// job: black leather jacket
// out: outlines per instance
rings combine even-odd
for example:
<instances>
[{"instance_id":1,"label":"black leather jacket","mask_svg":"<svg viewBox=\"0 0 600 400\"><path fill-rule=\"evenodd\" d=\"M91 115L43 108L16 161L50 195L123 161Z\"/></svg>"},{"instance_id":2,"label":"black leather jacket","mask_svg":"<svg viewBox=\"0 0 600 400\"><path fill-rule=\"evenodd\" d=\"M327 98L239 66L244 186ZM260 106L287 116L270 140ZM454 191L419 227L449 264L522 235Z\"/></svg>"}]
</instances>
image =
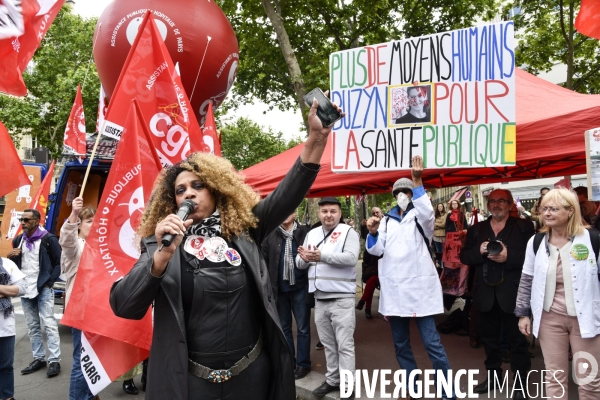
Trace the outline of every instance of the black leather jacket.
<instances>
[{"instance_id":1,"label":"black leather jacket","mask_svg":"<svg viewBox=\"0 0 600 400\"><path fill-rule=\"evenodd\" d=\"M125 278L114 283L110 295L110 304L115 314L121 318L140 319L150 310L150 306L154 301L154 327L148 372L146 400L187 400L188 352L180 283L181 279L180 252L175 252L163 276L158 278L151 275L152 255L158 248L155 237L151 236L142 240L140 258ZM259 244L297 208L315 180L318 170L305 165L298 159L291 169L274 191L256 205L253 210L259 221L257 228L251 230L246 234L232 237L233 244L247 264L256 285L262 306L264 346L268 353L272 367L270 376L266 377L269 381L269 400L295 400L294 361L280 324L266 264L260 252Z\"/></svg>"},{"instance_id":2,"label":"black leather jacket","mask_svg":"<svg viewBox=\"0 0 600 400\"><path fill-rule=\"evenodd\" d=\"M271 285L276 299L279 291L279 271L281 256L283 239L283 235L279 229L275 229L264 241L262 244L262 254L267 264L271 281ZM311 228L307 226L298 223L297 229L294 231L293 236L295 242L299 247L303 244L306 236ZM305 288L308 283L308 269L302 270L295 268L295 275L297 288L307 289Z\"/></svg>"}]
</instances>

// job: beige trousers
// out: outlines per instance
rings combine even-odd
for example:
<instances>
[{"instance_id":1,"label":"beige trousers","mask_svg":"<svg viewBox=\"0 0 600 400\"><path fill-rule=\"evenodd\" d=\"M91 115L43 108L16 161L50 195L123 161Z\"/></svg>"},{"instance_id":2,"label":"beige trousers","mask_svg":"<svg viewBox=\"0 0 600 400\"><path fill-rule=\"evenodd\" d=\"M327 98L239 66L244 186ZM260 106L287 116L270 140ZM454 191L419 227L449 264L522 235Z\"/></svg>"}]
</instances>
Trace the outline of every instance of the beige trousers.
<instances>
[{"instance_id":1,"label":"beige trousers","mask_svg":"<svg viewBox=\"0 0 600 400\"><path fill-rule=\"evenodd\" d=\"M579 400L600 400L600 372L597 367L595 376L592 375L593 361L585 358L595 358L596 367L600 365L600 335L593 338L582 338L577 318L556 313L552 311L548 312L542 311L539 333L538 337L545 362L546 374L546 397L558 399L568 399L568 386L569 382L568 375L572 370L577 372L575 383L579 383ZM569 342L574 356L573 363L569 362L568 358Z\"/></svg>"}]
</instances>

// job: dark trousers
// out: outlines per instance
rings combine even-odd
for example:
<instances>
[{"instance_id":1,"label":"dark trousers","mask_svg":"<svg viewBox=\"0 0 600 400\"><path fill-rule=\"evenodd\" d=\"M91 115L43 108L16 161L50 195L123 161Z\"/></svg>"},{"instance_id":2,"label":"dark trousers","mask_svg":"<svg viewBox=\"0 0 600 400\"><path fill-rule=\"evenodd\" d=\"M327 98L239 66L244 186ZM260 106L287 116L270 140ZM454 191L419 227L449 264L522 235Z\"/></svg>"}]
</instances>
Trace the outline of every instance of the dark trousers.
<instances>
[{"instance_id":1,"label":"dark trousers","mask_svg":"<svg viewBox=\"0 0 600 400\"><path fill-rule=\"evenodd\" d=\"M0 398L11 398L14 394L14 370L13 366L15 346L15 335L12 336L0 337ZM5 318L1 313L0 318Z\"/></svg>"},{"instance_id":2,"label":"dark trousers","mask_svg":"<svg viewBox=\"0 0 600 400\"><path fill-rule=\"evenodd\" d=\"M307 293L304 287L303 289L287 292L279 292L277 300L277 309L283 331L290 348L291 352L295 357L297 366L310 369L311 368L310 353L310 320L311 312L306 300ZM292 314L296 321L297 331L297 351L295 351L292 329Z\"/></svg>"},{"instance_id":3,"label":"dark trousers","mask_svg":"<svg viewBox=\"0 0 600 400\"><path fill-rule=\"evenodd\" d=\"M526 376L531 367L531 361L528 352L528 342L526 338L518 329L518 319L514 314L504 312L500 307L496 299L494 305L489 312L479 312L479 329L481 340L485 350L486 355L485 366L488 371L501 371L502 361L502 351L501 341L502 325L503 325L510 344L510 354L509 358L512 372L515 373L518 371L521 377Z\"/></svg>"}]
</instances>

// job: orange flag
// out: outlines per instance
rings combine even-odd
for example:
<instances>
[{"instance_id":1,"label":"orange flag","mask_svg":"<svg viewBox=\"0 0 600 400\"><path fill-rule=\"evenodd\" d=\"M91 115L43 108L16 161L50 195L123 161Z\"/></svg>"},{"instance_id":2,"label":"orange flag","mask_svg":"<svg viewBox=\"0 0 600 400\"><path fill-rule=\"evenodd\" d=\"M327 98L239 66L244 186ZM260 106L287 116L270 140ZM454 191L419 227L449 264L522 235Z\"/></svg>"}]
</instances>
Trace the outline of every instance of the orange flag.
<instances>
[{"instance_id":1,"label":"orange flag","mask_svg":"<svg viewBox=\"0 0 600 400\"><path fill-rule=\"evenodd\" d=\"M40 225L45 226L46 214L48 206L48 200L50 192L51 183L53 178L54 173L55 161L53 161L34 197L33 198L31 209L37 210L40 214ZM22 226L20 225L14 237L17 237L22 231Z\"/></svg>"},{"instance_id":2,"label":"orange flag","mask_svg":"<svg viewBox=\"0 0 600 400\"><path fill-rule=\"evenodd\" d=\"M593 38L600 39L600 0L582 0L579 12L576 19L575 24L576 29L582 34Z\"/></svg>"},{"instance_id":3,"label":"orange flag","mask_svg":"<svg viewBox=\"0 0 600 400\"><path fill-rule=\"evenodd\" d=\"M85 156L86 152L86 131L84 110L83 106L81 88L79 84L78 86L76 95L65 131L63 144L66 151L79 155Z\"/></svg>"},{"instance_id":4,"label":"orange flag","mask_svg":"<svg viewBox=\"0 0 600 400\"><path fill-rule=\"evenodd\" d=\"M204 151L205 146L202 140L202 132L193 112L179 76L153 18L148 10L143 19L110 101L102 134L119 140L132 98L138 99L140 112L150 132L154 146L163 166L175 164L187 158L191 152Z\"/></svg>"},{"instance_id":5,"label":"orange flag","mask_svg":"<svg viewBox=\"0 0 600 400\"><path fill-rule=\"evenodd\" d=\"M135 231L139 224L141 215L148 200L155 180L162 168L152 143L151 133L147 129L137 101L130 102L128 115L96 214L82 254L70 301L60 323L82 330L82 367L91 391L96 394L111 382L147 357L152 339L152 317L149 311L142 320L129 320L115 316L109 304L110 289L113 283L127 274L139 257L140 251L136 243Z\"/></svg>"},{"instance_id":6,"label":"orange flag","mask_svg":"<svg viewBox=\"0 0 600 400\"><path fill-rule=\"evenodd\" d=\"M19 156L10 136L4 125L0 121L0 161L0 175L3 179L0 179L0 198L13 190L17 189L22 186L30 185L31 183L19 157Z\"/></svg>"}]
</instances>

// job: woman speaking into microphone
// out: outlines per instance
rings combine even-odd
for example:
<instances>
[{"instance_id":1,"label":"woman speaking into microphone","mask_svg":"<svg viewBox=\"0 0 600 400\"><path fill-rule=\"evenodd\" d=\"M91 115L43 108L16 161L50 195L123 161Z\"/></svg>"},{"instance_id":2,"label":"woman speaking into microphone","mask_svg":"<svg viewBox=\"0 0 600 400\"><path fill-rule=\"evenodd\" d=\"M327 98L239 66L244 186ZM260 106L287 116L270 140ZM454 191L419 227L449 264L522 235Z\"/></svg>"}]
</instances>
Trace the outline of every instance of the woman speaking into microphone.
<instances>
[{"instance_id":1,"label":"woman speaking into microphone","mask_svg":"<svg viewBox=\"0 0 600 400\"><path fill-rule=\"evenodd\" d=\"M132 319L142 319L154 302L154 331L148 367L147 399L256 399L295 400L294 361L277 316L276 302L272 295L267 267L260 254L260 243L294 211L308 192L320 168L319 164L331 128L325 128L316 114L318 103L314 100L308 116L309 134L299 158L274 191L262 200L226 160L210 154L194 153L186 160L163 171L157 181L138 230L141 240L141 256L128 275L113 285L110 298L111 306L117 316ZM193 201L193 208L184 222L176 214L186 199ZM159 250L166 234L174 235L173 243Z\"/></svg>"}]
</instances>

